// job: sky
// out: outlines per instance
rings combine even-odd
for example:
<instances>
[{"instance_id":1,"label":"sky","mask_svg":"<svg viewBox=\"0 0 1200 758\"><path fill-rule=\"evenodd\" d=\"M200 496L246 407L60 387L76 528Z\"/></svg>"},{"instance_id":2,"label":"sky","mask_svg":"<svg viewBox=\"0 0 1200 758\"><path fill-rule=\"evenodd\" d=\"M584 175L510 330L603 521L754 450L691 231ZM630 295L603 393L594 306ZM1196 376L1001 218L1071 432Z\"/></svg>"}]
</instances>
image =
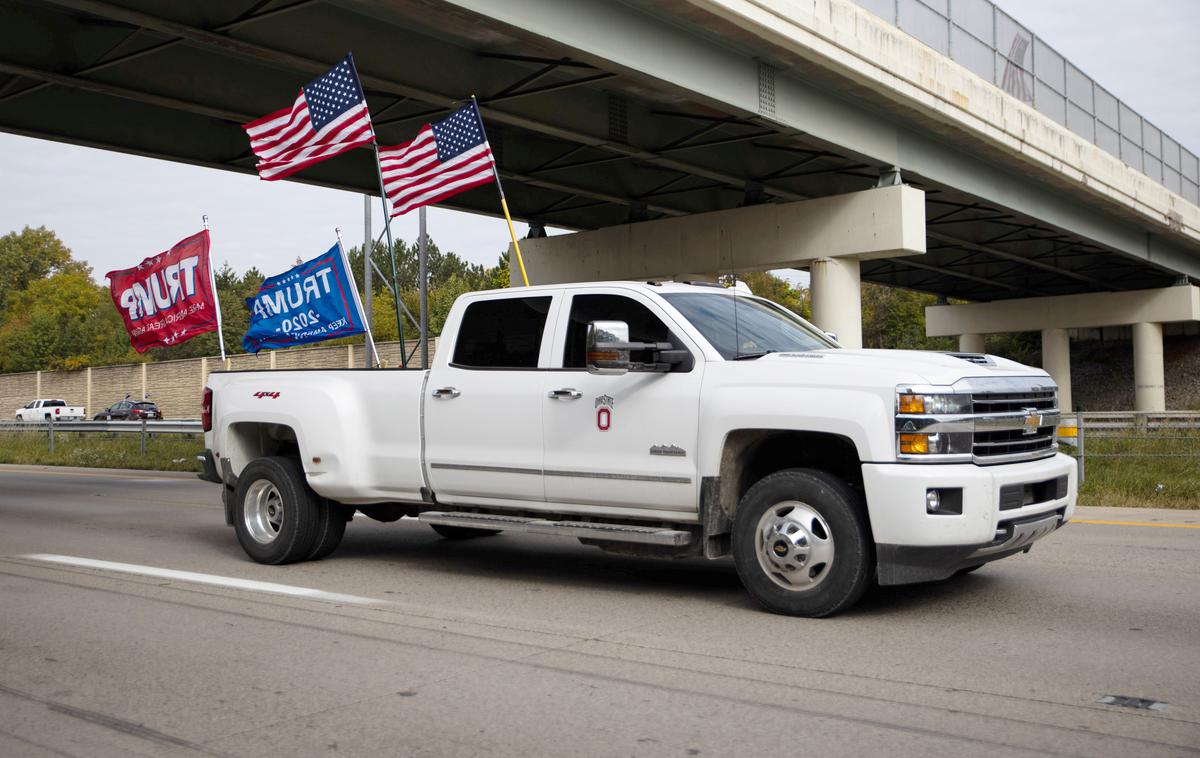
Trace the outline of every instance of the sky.
<instances>
[{"instance_id":1,"label":"sky","mask_svg":"<svg viewBox=\"0 0 1200 758\"><path fill-rule=\"evenodd\" d=\"M99 282L108 270L129 267L199 230L203 213L209 215L215 260L243 271L253 266L270 275L327 249L334 241L334 227L340 227L348 247L361 244L363 235L363 196L289 182L262 182L257 177L15 136L0 133L0 234L42 224L54 230L78 258L90 263ZM1194 152L1200 152L1200 48L1194 39L1200 26L1200 0L1156 0L1135 5L1125 0L999 0L1000 7L1153 123ZM455 252L471 262L493 265L509 243L503 219L434 208L429 211L428 230L441 249ZM394 236L410 242L418 236L416 212L392 222ZM382 230L382 214L377 197L372 208L375 234ZM527 230L517 223L518 236Z\"/></svg>"}]
</instances>

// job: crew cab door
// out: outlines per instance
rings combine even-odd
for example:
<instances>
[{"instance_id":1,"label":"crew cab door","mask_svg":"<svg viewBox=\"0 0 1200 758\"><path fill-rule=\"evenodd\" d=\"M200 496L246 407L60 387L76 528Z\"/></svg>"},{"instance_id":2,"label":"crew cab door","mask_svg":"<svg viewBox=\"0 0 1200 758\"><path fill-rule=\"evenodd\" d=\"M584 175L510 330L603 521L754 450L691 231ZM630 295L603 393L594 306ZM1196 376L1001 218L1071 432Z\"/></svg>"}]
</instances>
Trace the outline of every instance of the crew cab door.
<instances>
[{"instance_id":1,"label":"crew cab door","mask_svg":"<svg viewBox=\"0 0 1200 758\"><path fill-rule=\"evenodd\" d=\"M518 507L523 503L544 501L542 445L542 379L538 368L548 367L555 309L561 294L553 292L493 294L472 299L446 324L446 332L457 336L451 350L439 351L427 382L424 400L425 456L430 484L440 502Z\"/></svg>"},{"instance_id":2,"label":"crew cab door","mask_svg":"<svg viewBox=\"0 0 1200 758\"><path fill-rule=\"evenodd\" d=\"M556 343L551 370L544 373L545 486L547 500L573 510L632 508L644 512L655 511L696 512L698 504L697 448L699 404L703 366L700 350L687 339L653 300L635 291L612 288L565 295L555 339ZM622 375L594 375L586 370L586 334L589 321L626 321L631 342L672 342L675 347L687 349L694 357L690 368L663 373L631 371Z\"/></svg>"}]
</instances>

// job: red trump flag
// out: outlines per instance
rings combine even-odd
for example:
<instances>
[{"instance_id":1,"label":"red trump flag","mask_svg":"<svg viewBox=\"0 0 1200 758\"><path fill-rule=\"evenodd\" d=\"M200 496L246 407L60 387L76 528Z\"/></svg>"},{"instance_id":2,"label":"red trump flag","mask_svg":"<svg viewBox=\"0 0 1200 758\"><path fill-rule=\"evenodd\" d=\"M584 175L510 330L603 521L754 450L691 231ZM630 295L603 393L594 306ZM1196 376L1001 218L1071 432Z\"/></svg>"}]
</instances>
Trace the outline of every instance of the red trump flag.
<instances>
[{"instance_id":1,"label":"red trump flag","mask_svg":"<svg viewBox=\"0 0 1200 758\"><path fill-rule=\"evenodd\" d=\"M209 251L210 243L209 232L205 230L181 241L167 251L145 259L137 267L108 272L111 297L123 319L133 347L140 353L151 347L171 346L201 334L218 329L219 320L215 295L212 285Z\"/></svg>"}]
</instances>

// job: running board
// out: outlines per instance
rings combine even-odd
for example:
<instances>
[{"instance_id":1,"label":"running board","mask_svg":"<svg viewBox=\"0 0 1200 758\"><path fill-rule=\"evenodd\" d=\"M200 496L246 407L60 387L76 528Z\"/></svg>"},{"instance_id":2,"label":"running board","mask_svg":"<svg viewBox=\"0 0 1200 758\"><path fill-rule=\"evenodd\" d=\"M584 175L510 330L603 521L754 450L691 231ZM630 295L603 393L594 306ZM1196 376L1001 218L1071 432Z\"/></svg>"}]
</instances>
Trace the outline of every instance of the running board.
<instances>
[{"instance_id":1,"label":"running board","mask_svg":"<svg viewBox=\"0 0 1200 758\"><path fill-rule=\"evenodd\" d=\"M424 523L480 529L516 531L530 533L595 539L619 542L674 546L684 546L691 542L691 532L657 527L570 521L556 521L533 518L461 512L422 512L418 520Z\"/></svg>"}]
</instances>

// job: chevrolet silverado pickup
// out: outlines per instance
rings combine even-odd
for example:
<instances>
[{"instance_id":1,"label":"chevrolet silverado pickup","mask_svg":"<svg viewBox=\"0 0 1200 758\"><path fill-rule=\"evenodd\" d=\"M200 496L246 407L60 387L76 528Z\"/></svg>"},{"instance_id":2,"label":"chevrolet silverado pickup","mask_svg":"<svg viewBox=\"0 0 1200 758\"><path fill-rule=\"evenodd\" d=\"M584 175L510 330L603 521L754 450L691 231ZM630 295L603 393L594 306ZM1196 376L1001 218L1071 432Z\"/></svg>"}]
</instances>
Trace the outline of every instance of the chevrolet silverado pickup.
<instances>
[{"instance_id":1,"label":"chevrolet silverado pickup","mask_svg":"<svg viewBox=\"0 0 1200 758\"><path fill-rule=\"evenodd\" d=\"M566 536L611 551L656 557L730 557L748 592L771 612L823 617L851 607L873 581L885 585L940 580L1022 552L1070 519L1077 493L1075 462L1057 451L1057 387L1045 372L991 355L847 349L804 320L770 301L731 289L693 284L613 282L544 286L464 294L453 305L429 370L315 370L227 371L210 374L204 397L204 478L222 484L226 519L249 557L262 563L278 564L322 558L334 551L356 511L382 522L414 517L450 540L514 531Z\"/></svg>"},{"instance_id":2,"label":"chevrolet silverado pickup","mask_svg":"<svg viewBox=\"0 0 1200 758\"><path fill-rule=\"evenodd\" d=\"M86 413L84 407L70 406L62 399L38 399L30 402L25 406L16 410L15 417L16 421L55 421L82 420L86 418Z\"/></svg>"}]
</instances>

